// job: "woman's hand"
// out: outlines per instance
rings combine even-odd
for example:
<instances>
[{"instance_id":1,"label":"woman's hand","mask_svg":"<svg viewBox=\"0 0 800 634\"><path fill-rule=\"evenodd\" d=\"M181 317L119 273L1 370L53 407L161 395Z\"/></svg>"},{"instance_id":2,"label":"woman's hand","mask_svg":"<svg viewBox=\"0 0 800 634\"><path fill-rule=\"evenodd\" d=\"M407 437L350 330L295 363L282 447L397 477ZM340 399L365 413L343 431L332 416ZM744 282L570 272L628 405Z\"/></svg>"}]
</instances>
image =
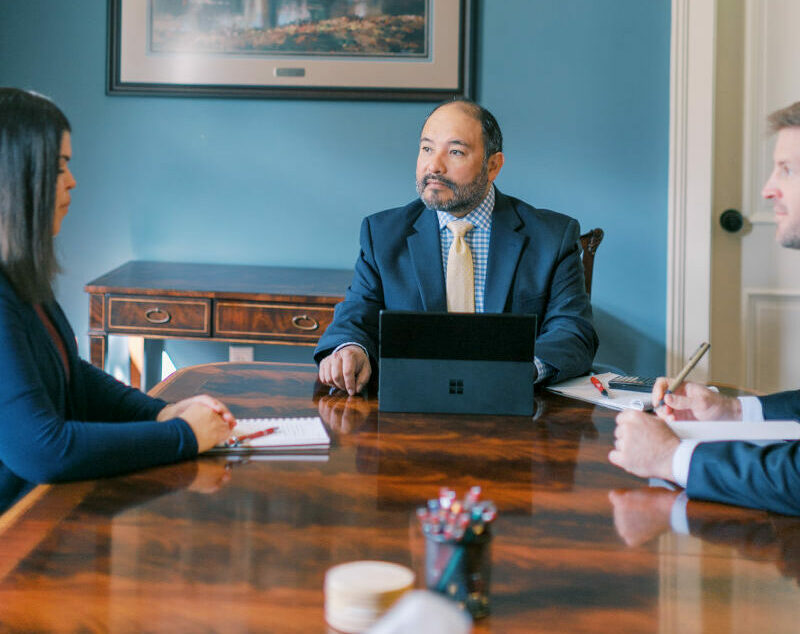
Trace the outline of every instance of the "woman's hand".
<instances>
[{"instance_id":1,"label":"woman's hand","mask_svg":"<svg viewBox=\"0 0 800 634\"><path fill-rule=\"evenodd\" d=\"M236 425L236 421L226 405L217 399L206 394L200 394L165 406L157 416L157 421L164 421L178 417L184 418L184 412L190 407L195 404L204 405L222 417L231 429Z\"/></svg>"},{"instance_id":2,"label":"woman's hand","mask_svg":"<svg viewBox=\"0 0 800 634\"><path fill-rule=\"evenodd\" d=\"M223 443L230 436L231 426L221 415L203 403L192 403L181 412L180 417L188 423L196 437L199 454L219 444Z\"/></svg>"}]
</instances>

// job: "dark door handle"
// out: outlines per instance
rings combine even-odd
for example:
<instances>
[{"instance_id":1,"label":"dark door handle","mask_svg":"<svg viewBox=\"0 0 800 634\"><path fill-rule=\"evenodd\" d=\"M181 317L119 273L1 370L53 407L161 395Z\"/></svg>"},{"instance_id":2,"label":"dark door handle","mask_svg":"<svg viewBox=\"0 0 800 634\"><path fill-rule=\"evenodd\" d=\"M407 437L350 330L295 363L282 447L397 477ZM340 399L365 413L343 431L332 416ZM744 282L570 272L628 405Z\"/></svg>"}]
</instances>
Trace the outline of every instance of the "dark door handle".
<instances>
[{"instance_id":1,"label":"dark door handle","mask_svg":"<svg viewBox=\"0 0 800 634\"><path fill-rule=\"evenodd\" d=\"M724 230L731 233L735 233L742 229L744 225L744 220L742 214L738 210L732 209L726 209L721 215L719 219L721 225Z\"/></svg>"}]
</instances>

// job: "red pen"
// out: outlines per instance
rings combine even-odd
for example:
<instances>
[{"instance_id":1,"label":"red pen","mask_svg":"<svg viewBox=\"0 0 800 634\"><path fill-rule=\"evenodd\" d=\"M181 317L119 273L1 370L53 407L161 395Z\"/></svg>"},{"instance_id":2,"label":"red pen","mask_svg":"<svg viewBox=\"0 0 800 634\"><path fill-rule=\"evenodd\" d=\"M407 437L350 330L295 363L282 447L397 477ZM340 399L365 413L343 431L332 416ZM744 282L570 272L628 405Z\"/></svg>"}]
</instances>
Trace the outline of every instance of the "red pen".
<instances>
[{"instance_id":1,"label":"red pen","mask_svg":"<svg viewBox=\"0 0 800 634\"><path fill-rule=\"evenodd\" d=\"M226 447L238 447L243 441L257 438L269 435L277 431L279 427L272 427L256 432L241 436L233 436L228 439L225 444Z\"/></svg>"},{"instance_id":2,"label":"red pen","mask_svg":"<svg viewBox=\"0 0 800 634\"><path fill-rule=\"evenodd\" d=\"M609 394L607 390L603 385L601 381L594 376L591 376L590 379L592 383L601 393L604 397L609 398Z\"/></svg>"}]
</instances>

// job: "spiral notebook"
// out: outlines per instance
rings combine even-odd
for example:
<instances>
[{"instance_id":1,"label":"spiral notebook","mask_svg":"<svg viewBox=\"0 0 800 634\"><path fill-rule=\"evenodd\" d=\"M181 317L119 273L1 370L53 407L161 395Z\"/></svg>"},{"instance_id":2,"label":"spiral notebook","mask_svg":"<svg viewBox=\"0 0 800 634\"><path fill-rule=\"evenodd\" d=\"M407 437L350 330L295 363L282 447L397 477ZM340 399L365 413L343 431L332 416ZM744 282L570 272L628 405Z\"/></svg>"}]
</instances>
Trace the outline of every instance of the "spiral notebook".
<instances>
[{"instance_id":1,"label":"spiral notebook","mask_svg":"<svg viewBox=\"0 0 800 634\"><path fill-rule=\"evenodd\" d=\"M212 454L229 454L270 452L275 453L299 453L324 452L329 449L330 439L319 417L308 417L304 418L273 418L239 419L230 436L242 437L267 429L276 428L273 433L255 438L243 440L238 446L219 445L206 452Z\"/></svg>"}]
</instances>

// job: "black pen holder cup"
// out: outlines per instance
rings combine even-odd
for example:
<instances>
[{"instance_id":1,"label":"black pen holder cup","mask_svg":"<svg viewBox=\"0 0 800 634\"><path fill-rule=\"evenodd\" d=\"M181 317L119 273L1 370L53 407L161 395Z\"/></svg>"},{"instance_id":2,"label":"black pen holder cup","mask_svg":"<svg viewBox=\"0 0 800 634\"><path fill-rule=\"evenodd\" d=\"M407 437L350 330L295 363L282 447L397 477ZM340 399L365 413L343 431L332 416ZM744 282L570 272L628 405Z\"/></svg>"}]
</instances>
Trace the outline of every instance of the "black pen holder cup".
<instances>
[{"instance_id":1,"label":"black pen holder cup","mask_svg":"<svg viewBox=\"0 0 800 634\"><path fill-rule=\"evenodd\" d=\"M441 593L458 602L461 607L469 612L473 619L478 619L489 615L489 593L491 569L491 536L487 531L480 535L474 536L468 541L455 541L438 534L426 535L425 575L428 589Z\"/></svg>"}]
</instances>

